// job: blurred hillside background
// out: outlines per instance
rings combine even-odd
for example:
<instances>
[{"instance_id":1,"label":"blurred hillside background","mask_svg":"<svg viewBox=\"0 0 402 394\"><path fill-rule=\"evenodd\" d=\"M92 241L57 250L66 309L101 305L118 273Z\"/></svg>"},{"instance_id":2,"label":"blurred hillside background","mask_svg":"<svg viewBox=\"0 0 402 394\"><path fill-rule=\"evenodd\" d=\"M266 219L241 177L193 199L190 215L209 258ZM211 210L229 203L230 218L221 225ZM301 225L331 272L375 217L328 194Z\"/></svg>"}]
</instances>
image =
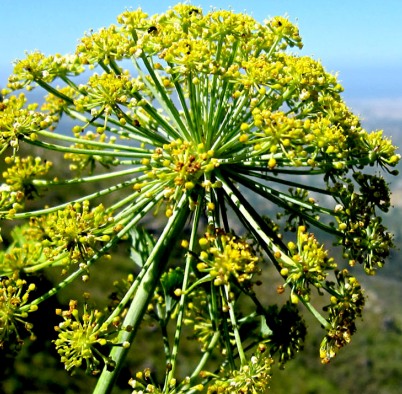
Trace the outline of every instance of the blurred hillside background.
<instances>
[{"instance_id":1,"label":"blurred hillside background","mask_svg":"<svg viewBox=\"0 0 402 394\"><path fill-rule=\"evenodd\" d=\"M246 11L260 21L275 15L287 15L291 21L298 25L305 45L300 54L320 59L328 71L336 73L345 89L344 99L355 112L360 115L367 130L383 129L385 134L392 138L395 145L402 147L402 0L356 0L352 1L294 0L247 1L233 0L196 0L191 3L208 11L211 5L217 8L231 8L237 12ZM339 393L396 394L402 391L402 260L400 256L402 245L402 176L390 178L394 208L386 217L386 222L395 235L396 248L388 264L375 278L365 277L361 270L357 275L364 285L368 298L365 319L358 324L358 331L350 346L342 351L329 366L321 366L318 355L318 346L321 338L313 326L309 335L305 353L287 366L285 371L275 371L271 392L278 394L335 394ZM125 9L142 7L148 14L161 13L177 2L170 0L149 1L123 0L106 1L98 0L77 1L43 0L36 2L22 0L0 0L1 27L0 32L0 88L5 87L15 59L24 58L24 51L40 50L46 54L74 52L76 43L84 33L116 22L116 16ZM0 385L0 393L89 392L83 376L72 387L57 358L51 361L33 348L22 354L15 366L17 382L10 380Z\"/></svg>"}]
</instances>

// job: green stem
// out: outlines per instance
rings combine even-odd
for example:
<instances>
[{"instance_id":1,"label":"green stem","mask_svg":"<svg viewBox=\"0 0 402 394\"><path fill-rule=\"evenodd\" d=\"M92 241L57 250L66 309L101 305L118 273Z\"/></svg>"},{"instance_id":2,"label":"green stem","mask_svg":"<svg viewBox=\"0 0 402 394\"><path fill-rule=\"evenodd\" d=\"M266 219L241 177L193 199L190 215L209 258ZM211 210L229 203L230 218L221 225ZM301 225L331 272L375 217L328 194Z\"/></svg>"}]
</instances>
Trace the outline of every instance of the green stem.
<instances>
[{"instance_id":1,"label":"green stem","mask_svg":"<svg viewBox=\"0 0 402 394\"><path fill-rule=\"evenodd\" d=\"M250 231L256 238L267 252L271 251L272 254L281 253L281 257L285 260L289 260L289 264L293 262L287 254L283 252L286 248L273 231L269 229L265 222L263 220L235 187L228 182L230 181L221 178L222 188L226 194L230 201L232 206L238 213L239 218L244 218L243 222ZM278 270L279 272L281 268L274 259L273 262ZM283 250L281 248L277 245L282 245Z\"/></svg>"},{"instance_id":2,"label":"green stem","mask_svg":"<svg viewBox=\"0 0 402 394\"><path fill-rule=\"evenodd\" d=\"M241 366L245 366L247 362L243 348L238 325L237 320L235 314L235 307L234 303L230 299L230 283L229 283L224 286L224 288L226 301L227 301L229 309L229 314L231 322L237 349L239 355Z\"/></svg>"},{"instance_id":3,"label":"green stem","mask_svg":"<svg viewBox=\"0 0 402 394\"><path fill-rule=\"evenodd\" d=\"M26 143L33 145L38 146L45 149L55 151L72 153L81 154L92 156L98 155L99 156L123 157L136 158L144 158L144 156L151 156L153 152L141 152L129 150L128 152L114 151L112 143L107 146L111 151L101 150L96 150L75 148L71 147L44 142L37 140L33 141L29 138L24 136L23 139ZM80 143L85 144L88 142L80 140Z\"/></svg>"},{"instance_id":4,"label":"green stem","mask_svg":"<svg viewBox=\"0 0 402 394\"><path fill-rule=\"evenodd\" d=\"M119 332L118 342L132 344L147 307L152 296L161 274L166 266L168 257L172 249L172 244L183 229L185 221L188 217L187 196L183 194L164 230L144 265L149 266L141 279L122 326L124 328ZM94 394L110 393L116 380L128 351L127 346L116 346L111 351L110 356L115 363L116 367L113 371L109 371L105 366L94 390Z\"/></svg>"},{"instance_id":5,"label":"green stem","mask_svg":"<svg viewBox=\"0 0 402 394\"><path fill-rule=\"evenodd\" d=\"M42 215L48 214L65 208L70 205L75 203L79 203L109 194L122 189L130 185L136 181L135 179L114 185L108 188L93 193L72 201L52 207L29 212L17 213L13 216L13 219L24 219L32 217L36 217ZM7 215L7 211L0 211L0 215L3 214Z\"/></svg>"},{"instance_id":6,"label":"green stem","mask_svg":"<svg viewBox=\"0 0 402 394\"><path fill-rule=\"evenodd\" d=\"M169 383L175 374L177 364L177 360L180 338L185 310L185 305L187 297L187 285L188 285L193 257L189 252L187 255L184 276L183 280L181 297L179 303L179 309L177 317L176 329L175 331L173 348L171 354L171 369L166 377L164 390L166 394L169 389ZM194 217L192 224L192 228L189 246L190 250L194 249L196 245L196 239L198 226L203 208L202 201L203 195L199 194Z\"/></svg>"},{"instance_id":7,"label":"green stem","mask_svg":"<svg viewBox=\"0 0 402 394\"><path fill-rule=\"evenodd\" d=\"M121 176L131 175L137 172L142 172L148 168L146 167L137 167L124 170L92 176L76 178L61 180L50 180L36 179L32 180L32 184L37 187L41 187L62 186L76 184L95 182L103 181L109 179L114 179ZM131 184L137 180L134 179L129 182Z\"/></svg>"},{"instance_id":8,"label":"green stem","mask_svg":"<svg viewBox=\"0 0 402 394\"><path fill-rule=\"evenodd\" d=\"M197 379L214 350L220 337L220 331L215 331L209 343L207 348L198 364L193 371L188 382L187 380L186 383L183 387L177 386L178 392L184 392L188 394L191 393L199 392L199 390L196 391L192 390L186 391L191 385L193 381Z\"/></svg>"},{"instance_id":9,"label":"green stem","mask_svg":"<svg viewBox=\"0 0 402 394\"><path fill-rule=\"evenodd\" d=\"M73 99L65 95L47 83L41 80L37 79L34 81L40 86L46 90L50 93L54 95L64 101L70 105L73 105L74 103Z\"/></svg>"},{"instance_id":10,"label":"green stem","mask_svg":"<svg viewBox=\"0 0 402 394\"><path fill-rule=\"evenodd\" d=\"M143 155L150 155L149 150L134 147L126 145L115 144L89 140L83 139L81 138L71 137L61 134L45 131L47 130L42 130L37 132L38 135L48 138L60 140L73 143L85 145L98 147L102 149L113 149L115 156L117 151L123 150L126 151L140 153Z\"/></svg>"},{"instance_id":11,"label":"green stem","mask_svg":"<svg viewBox=\"0 0 402 394\"><path fill-rule=\"evenodd\" d=\"M315 308L311 303L303 299L303 297L301 297L299 298L304 305L313 315L326 330L330 330L331 329L331 325L330 324Z\"/></svg>"},{"instance_id":12,"label":"green stem","mask_svg":"<svg viewBox=\"0 0 402 394\"><path fill-rule=\"evenodd\" d=\"M271 176L266 173L268 168L258 168L258 171L254 171L248 166L240 165L242 166L236 166L233 170L234 173L240 173L267 181L283 184L290 187L297 188L302 188L314 192L318 193L332 196L334 194L326 190L321 188L315 187L305 183L301 184L297 182L291 181L287 179L283 179L276 176ZM310 175L316 175L315 173Z\"/></svg>"},{"instance_id":13,"label":"green stem","mask_svg":"<svg viewBox=\"0 0 402 394\"><path fill-rule=\"evenodd\" d=\"M120 129L108 127L107 125L106 130L120 136L129 138L139 142L149 144L151 145L159 143L161 144L166 143L166 139L160 135L156 134L156 130L149 130L139 126L135 126L132 119L125 114L119 107L116 107L116 111L123 114L128 123L123 126L120 122L120 120L110 116L107 121ZM71 108L66 108L65 113L73 119L76 119L84 123L85 127L90 124L94 126L104 126L101 124L96 124L93 118L88 118L80 112L77 111ZM137 112L137 116L140 118L146 123L148 119L143 115Z\"/></svg>"},{"instance_id":14,"label":"green stem","mask_svg":"<svg viewBox=\"0 0 402 394\"><path fill-rule=\"evenodd\" d=\"M225 346L226 354L226 360L229 364L232 371L237 369L235 361L235 357L233 353L232 339L229 330L229 326L226 313L222 311L222 305L218 312L217 304L216 299L217 286L211 285L212 294L215 294L215 308L216 312L213 315L216 321L216 329L220 328L222 330L223 342ZM222 293L222 290L220 287L221 303L225 298Z\"/></svg>"},{"instance_id":15,"label":"green stem","mask_svg":"<svg viewBox=\"0 0 402 394\"><path fill-rule=\"evenodd\" d=\"M205 127L205 116L203 116L205 113L205 104L202 100L209 95L203 95L200 93L201 87L204 81L204 77L196 86L192 81L192 74L190 73L187 78L187 83L189 98L189 105L191 110L192 120L192 124L194 124L193 132L190 140L194 140L196 143L200 143L201 141L205 141L204 133L206 132ZM208 79L205 79L205 82L208 83Z\"/></svg>"},{"instance_id":16,"label":"green stem","mask_svg":"<svg viewBox=\"0 0 402 394\"><path fill-rule=\"evenodd\" d=\"M181 137L186 139L190 138L186 128L181 119L176 107L173 103L169 97L166 92L166 88L164 88L154 70L145 56L142 56L142 60L151 78L155 85L155 86L150 82L137 62L135 60L133 63L138 73L142 78L143 82L152 93L160 105L169 116L170 120L175 123L177 130L169 124L165 122L165 130L172 138L176 139ZM182 137L178 132L179 129L183 133Z\"/></svg>"},{"instance_id":17,"label":"green stem","mask_svg":"<svg viewBox=\"0 0 402 394\"><path fill-rule=\"evenodd\" d=\"M252 209L243 198L242 202L239 198L239 194L234 191L228 184L222 181L222 186L225 191L229 197L232 201L234 205L241 213L246 219L249 224L249 228L253 229L253 233L257 235L273 253L277 252L281 253L281 257L284 261L289 260L290 265L293 263L289 256L282 252L280 248L273 241L263 230L261 227L261 222L255 220L255 215L254 215L248 211ZM317 319L327 330L330 325L311 304L312 303L305 301L301 296L300 299L306 307ZM278 265L277 267L278 271L280 268ZM265 245L260 245L263 247ZM272 261L275 263L275 260Z\"/></svg>"},{"instance_id":18,"label":"green stem","mask_svg":"<svg viewBox=\"0 0 402 394\"><path fill-rule=\"evenodd\" d=\"M271 201L276 205L294 213L299 217L304 219L308 222L316 227L321 229L328 233L339 236L342 234L333 227L330 226L315 218L317 212L324 213L328 215L334 215L333 210L318 206L314 204L305 202L290 195L276 190L264 185L260 184L234 172L230 171L232 177L235 181L243 184L248 188L258 194ZM310 215L307 211L302 211L302 209L310 211Z\"/></svg>"},{"instance_id":19,"label":"green stem","mask_svg":"<svg viewBox=\"0 0 402 394\"><path fill-rule=\"evenodd\" d=\"M196 129L195 130L194 124L192 120L191 113L189 109L188 103L185 97L185 95L183 91L181 83L178 81L179 75L174 74L172 77L180 103L184 113L185 119L191 133L194 133Z\"/></svg>"},{"instance_id":20,"label":"green stem","mask_svg":"<svg viewBox=\"0 0 402 394\"><path fill-rule=\"evenodd\" d=\"M109 324L112 323L113 319L119 315L125 307L127 303L128 303L140 284L143 277L146 273L153 261L147 261L142 268L141 272L140 272L131 286L117 306L115 307L113 311L108 317L105 323ZM154 206L154 201L153 201L144 206L141 211L141 207L138 203L132 207L132 211L139 212L136 216L138 222L148 211L150 209ZM155 198L158 199L158 196Z\"/></svg>"}]
</instances>

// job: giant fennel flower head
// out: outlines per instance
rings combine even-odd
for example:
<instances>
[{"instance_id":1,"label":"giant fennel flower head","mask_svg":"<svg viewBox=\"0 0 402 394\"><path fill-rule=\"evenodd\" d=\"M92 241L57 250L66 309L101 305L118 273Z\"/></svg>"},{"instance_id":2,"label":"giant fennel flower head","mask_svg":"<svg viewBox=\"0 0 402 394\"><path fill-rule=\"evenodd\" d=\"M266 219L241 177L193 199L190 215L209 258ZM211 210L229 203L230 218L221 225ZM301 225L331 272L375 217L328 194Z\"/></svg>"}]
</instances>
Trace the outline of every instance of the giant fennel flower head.
<instances>
[{"instance_id":1,"label":"giant fennel flower head","mask_svg":"<svg viewBox=\"0 0 402 394\"><path fill-rule=\"evenodd\" d=\"M326 332L319 354L326 364L351 338L364 305L363 290L344 264L360 265L371 275L385 262L393 242L379 215L390 207L388 184L367 166L390 172L400 159L395 147L380 131L368 133L342 99L342 85L317 60L296 53L303 46L297 27L281 16L260 23L248 15L222 10L205 11L191 4L179 4L164 13L150 16L140 9L124 11L113 25L84 35L74 54L46 56L37 50L16 63L0 106L0 142L5 164L1 189L1 219L26 222L1 255L0 273L11 279L1 279L0 341L20 339L17 329L22 325L32 333L36 330L27 322L43 301L80 278L86 283L102 258L109 258L117 243L130 241L132 266L128 281L123 273L112 305L103 312L85 306L82 316L75 300L66 312L57 312L65 319L57 328L58 337L54 342L68 371L85 363L88 373L101 373L96 390L101 393L112 385L129 346L137 347L135 339L145 313L162 327L166 365L165 381L155 381L149 373L138 372L129 382L136 392L190 393L210 387L207 392L265 393L274 357L282 364L301 350L306 328L299 314L304 309L315 316ZM193 329L202 349L193 370L182 377L178 371L182 323ZM52 289L41 292L29 285L29 276L59 266L64 277ZM332 258L319 238L323 231L331 235L347 259ZM277 291L287 306L279 312L259 289L278 286ZM22 90L43 89L47 94L41 107L28 103ZM158 218L155 238L140 226L153 215ZM328 295L328 306L320 313L313 305L315 294ZM209 359L220 360L219 370L210 371ZM36 258L29 258L26 245L32 245ZM167 333L168 324L176 334L171 338ZM280 335L284 325L291 335Z\"/></svg>"}]
</instances>

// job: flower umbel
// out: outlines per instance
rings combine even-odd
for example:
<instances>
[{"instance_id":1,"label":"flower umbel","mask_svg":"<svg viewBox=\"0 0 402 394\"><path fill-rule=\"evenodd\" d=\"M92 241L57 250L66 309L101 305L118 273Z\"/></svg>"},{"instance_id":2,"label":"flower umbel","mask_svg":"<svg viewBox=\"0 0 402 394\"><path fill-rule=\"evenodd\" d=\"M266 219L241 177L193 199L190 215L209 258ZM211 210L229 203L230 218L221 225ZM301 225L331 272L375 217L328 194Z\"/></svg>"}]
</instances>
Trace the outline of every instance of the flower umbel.
<instances>
[{"instance_id":1,"label":"flower umbel","mask_svg":"<svg viewBox=\"0 0 402 394\"><path fill-rule=\"evenodd\" d=\"M251 245L244 240L229 234L222 233L218 228L217 233L219 235L206 238L201 238L199 242L203 250L200 254L200 263L196 266L200 272L207 272L213 280L214 285L218 286L229 283L232 275L239 283L249 282L254 275L260 272L257 264L260 259L256 255L252 249Z\"/></svg>"},{"instance_id":2,"label":"flower umbel","mask_svg":"<svg viewBox=\"0 0 402 394\"><path fill-rule=\"evenodd\" d=\"M269 382L271 378L270 372L273 361L268 355L264 353L266 349L264 345L260 345L255 354L251 356L247 364L242 367L239 371L233 371L224 377L216 377L208 388L208 393L242 393L246 394L259 393L264 393L269 387Z\"/></svg>"},{"instance_id":3,"label":"flower umbel","mask_svg":"<svg viewBox=\"0 0 402 394\"><path fill-rule=\"evenodd\" d=\"M10 278L4 277L0 282L0 350L7 345L13 345L20 346L23 342L20 332L21 328L27 331L30 335L31 340L36 338L33 332L33 325L27 321L29 312L33 312L37 310L37 305L29 305L28 301L30 297L30 293L34 291L36 287L34 283L28 284L26 280L19 278L17 274L13 274ZM29 306L28 309L22 307L25 306Z\"/></svg>"},{"instance_id":4,"label":"flower umbel","mask_svg":"<svg viewBox=\"0 0 402 394\"><path fill-rule=\"evenodd\" d=\"M37 218L32 218L30 224L31 229L42 242L44 249L44 254L51 260L67 259L66 263L75 263L80 262L85 263L89 258L93 256L97 248L97 243L104 243L110 240L108 233L112 231L110 226L113 221L112 216L105 212L105 210L102 204L90 210L89 201L84 201L82 204L78 203L68 205L65 209L56 211Z\"/></svg>"},{"instance_id":5,"label":"flower umbel","mask_svg":"<svg viewBox=\"0 0 402 394\"><path fill-rule=\"evenodd\" d=\"M329 270L335 269L336 265L333 258L328 257L328 253L324 250L323 246L318 243L313 234L308 234L305 226L299 226L297 234L297 244L289 241L288 248L292 258L280 259L280 255L278 255L282 268L281 273L286 279L285 284L289 283L298 296L308 297L310 292L310 286L321 287L321 284L325 279Z\"/></svg>"},{"instance_id":6,"label":"flower umbel","mask_svg":"<svg viewBox=\"0 0 402 394\"><path fill-rule=\"evenodd\" d=\"M54 341L57 351L61 357L61 361L65 364L65 369L68 371L85 363L87 372L94 374L98 374L103 363L106 364L108 369L112 369L116 366L112 360L103 355L100 349L104 346L114 344L113 337L109 338L110 332L108 325L101 322L102 313L97 310L90 310L87 304L84 305L83 312L81 316L77 307L77 301L71 300L69 304L69 309L65 311L57 310L56 313L63 317L63 322L54 328L58 333L58 338Z\"/></svg>"},{"instance_id":7,"label":"flower umbel","mask_svg":"<svg viewBox=\"0 0 402 394\"><path fill-rule=\"evenodd\" d=\"M365 299L360 285L356 278L350 275L346 269L336 272L337 285L332 283L327 284L334 290L334 294L331 298L331 304L324 308L329 314L328 320L330 324L330 327L320 346L320 356L323 363L328 363L332 357L334 357L339 349L347 344L351 341L351 336L355 333L356 329L355 320L362 315Z\"/></svg>"},{"instance_id":8,"label":"flower umbel","mask_svg":"<svg viewBox=\"0 0 402 394\"><path fill-rule=\"evenodd\" d=\"M332 237L341 248L350 265L362 264L366 273L373 274L386 262L393 240L379 216L390 209L389 185L370 169L374 166L393 175L400 156L382 131L368 133L341 97L342 85L318 61L286 50L303 47L298 28L286 18L276 17L262 23L245 14L222 10L205 11L190 4L178 4L164 13L150 16L140 9L124 11L110 27L87 33L78 45L75 54L46 56L38 51L17 62L0 106L0 150L7 158L0 193L0 218L12 220L17 229L3 232L8 243L1 257L2 273L11 279L3 279L3 341L20 337L7 334L24 321L28 312L81 277L86 287L90 271L102 271L118 285L106 310L84 307L81 315L74 300L63 313L55 344L68 371L85 364L88 373L100 373L96 393L110 392L130 346L141 332L144 316L159 326L166 365L162 381L150 380L152 370L140 374L130 381L137 392L190 393L194 392L263 393L269 387L272 359L277 354L282 365L301 351L306 333L299 306L312 313L327 333L321 346L321 359L327 363L350 339L364 302L360 285L344 268L342 258L336 263L320 240L323 233ZM49 273L54 266L61 266L63 276L28 304L32 289L18 275ZM14 90L35 88L48 92L40 109ZM186 341L199 340L199 359L187 363L181 351ZM126 273L116 263L127 248L132 262ZM313 305L315 290L326 299L323 317ZM267 295L270 287L286 298L281 309ZM182 377L178 364L195 368ZM69 118L70 131L60 119ZM328 279L335 273L337 285ZM275 269L265 273L269 264Z\"/></svg>"}]
</instances>

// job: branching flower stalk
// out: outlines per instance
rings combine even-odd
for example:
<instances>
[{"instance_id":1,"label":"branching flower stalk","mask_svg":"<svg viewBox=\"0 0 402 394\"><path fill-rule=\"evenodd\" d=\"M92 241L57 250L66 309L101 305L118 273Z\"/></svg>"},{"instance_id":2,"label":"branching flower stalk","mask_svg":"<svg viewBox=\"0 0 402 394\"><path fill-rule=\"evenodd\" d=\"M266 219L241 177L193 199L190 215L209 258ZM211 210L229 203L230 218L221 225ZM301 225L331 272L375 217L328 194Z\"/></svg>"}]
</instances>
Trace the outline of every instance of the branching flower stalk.
<instances>
[{"instance_id":1,"label":"branching flower stalk","mask_svg":"<svg viewBox=\"0 0 402 394\"><path fill-rule=\"evenodd\" d=\"M166 369L164 378L158 381L150 370L140 371L129 381L135 393L263 393L267 390L275 357L282 366L302 349L306 330L300 311L312 312L326 332L318 353L325 364L350 340L365 304L362 290L350 267L361 265L370 276L383 266L392 246L392 238L379 217L391 207L389 186L371 167L393 174L400 157L382 131L367 132L341 98L342 88L335 76L325 71L319 62L293 52L303 46L297 27L281 16L261 23L247 15L215 9L209 12L188 4L179 4L161 15L148 16L141 9L122 12L115 25L87 34L78 45L75 54L46 56L36 50L17 62L0 104L0 150L4 159L0 203L6 241L0 256L0 345L5 350L22 343L25 331L33 338L35 330L29 319L44 301L81 278L86 284L103 259L113 266L113 247L130 241L132 265L128 276L122 272L112 304L102 312L84 297L84 306L72 299L67 310L56 312L63 320L57 328L54 343L68 372L85 364L88 374L100 375L94 392L103 394L111 390L130 348L136 349L141 322L151 319L161 327ZM188 344L183 332L191 331L200 355L183 375L179 366L182 348ZM51 289L43 292L33 284L35 276L58 267L65 277ZM319 239L327 232L344 255L334 260ZM47 92L42 106L28 102L22 90L42 89ZM156 239L144 228L154 214ZM277 290L279 301L262 295L272 285ZM314 304L318 296L327 297L326 307L321 311ZM212 360L220 360L218 369Z\"/></svg>"}]
</instances>

